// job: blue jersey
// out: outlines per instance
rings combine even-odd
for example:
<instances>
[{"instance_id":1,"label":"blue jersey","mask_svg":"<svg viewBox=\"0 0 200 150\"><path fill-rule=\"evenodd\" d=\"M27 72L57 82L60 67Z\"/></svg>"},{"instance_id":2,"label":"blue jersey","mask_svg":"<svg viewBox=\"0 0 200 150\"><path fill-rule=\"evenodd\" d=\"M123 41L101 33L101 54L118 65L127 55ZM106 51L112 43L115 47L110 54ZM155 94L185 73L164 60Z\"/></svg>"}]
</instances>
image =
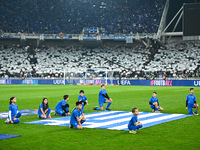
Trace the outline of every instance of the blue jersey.
<instances>
[{"instance_id":1,"label":"blue jersey","mask_svg":"<svg viewBox=\"0 0 200 150\"><path fill-rule=\"evenodd\" d=\"M78 97L78 101L79 101L83 100L81 101L86 102L87 100L87 98L84 94L83 97L80 95Z\"/></svg>"},{"instance_id":2,"label":"blue jersey","mask_svg":"<svg viewBox=\"0 0 200 150\"><path fill-rule=\"evenodd\" d=\"M157 102L158 104L159 101L157 97L153 98L155 97L151 97L149 103L150 101L153 105L154 102Z\"/></svg>"},{"instance_id":3,"label":"blue jersey","mask_svg":"<svg viewBox=\"0 0 200 150\"><path fill-rule=\"evenodd\" d=\"M68 103L64 100L62 100L59 102L58 103L55 108L56 109L62 109L60 110L64 109L61 107L64 106Z\"/></svg>"},{"instance_id":4,"label":"blue jersey","mask_svg":"<svg viewBox=\"0 0 200 150\"><path fill-rule=\"evenodd\" d=\"M103 90L101 89L99 93L99 102L100 102L105 100L105 96L104 98L103 94L106 95L107 93L105 89Z\"/></svg>"},{"instance_id":5,"label":"blue jersey","mask_svg":"<svg viewBox=\"0 0 200 150\"><path fill-rule=\"evenodd\" d=\"M128 126L130 127L131 126L135 126L134 123L136 123L138 121L138 117L134 115L133 116L129 122Z\"/></svg>"},{"instance_id":6,"label":"blue jersey","mask_svg":"<svg viewBox=\"0 0 200 150\"><path fill-rule=\"evenodd\" d=\"M43 109L43 103L41 103L38 110L38 114L42 114L41 109L42 108L45 113L46 108L47 110L47 105L45 105L45 109Z\"/></svg>"},{"instance_id":7,"label":"blue jersey","mask_svg":"<svg viewBox=\"0 0 200 150\"><path fill-rule=\"evenodd\" d=\"M72 112L70 120L70 123L78 122L77 121L76 117L79 117L79 119L82 113L81 109L80 112L77 108Z\"/></svg>"},{"instance_id":8,"label":"blue jersey","mask_svg":"<svg viewBox=\"0 0 200 150\"><path fill-rule=\"evenodd\" d=\"M187 100L189 105L193 105L194 103L195 101L196 103L196 96L190 94L188 95L186 100Z\"/></svg>"},{"instance_id":9,"label":"blue jersey","mask_svg":"<svg viewBox=\"0 0 200 150\"><path fill-rule=\"evenodd\" d=\"M17 114L18 110L18 106L15 104L16 105L10 104L9 109L10 112L11 110L11 117L15 116Z\"/></svg>"}]
</instances>

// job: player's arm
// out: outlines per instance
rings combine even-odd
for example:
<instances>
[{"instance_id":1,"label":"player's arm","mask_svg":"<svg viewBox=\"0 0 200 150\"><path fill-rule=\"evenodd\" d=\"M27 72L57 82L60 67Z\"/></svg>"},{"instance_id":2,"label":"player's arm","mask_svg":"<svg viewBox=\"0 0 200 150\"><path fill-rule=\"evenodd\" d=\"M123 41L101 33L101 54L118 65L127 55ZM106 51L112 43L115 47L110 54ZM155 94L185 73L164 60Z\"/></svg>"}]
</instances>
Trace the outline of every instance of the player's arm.
<instances>
[{"instance_id":1,"label":"player's arm","mask_svg":"<svg viewBox=\"0 0 200 150\"><path fill-rule=\"evenodd\" d=\"M48 111L48 108L46 108L45 113L45 115Z\"/></svg>"},{"instance_id":2,"label":"player's arm","mask_svg":"<svg viewBox=\"0 0 200 150\"><path fill-rule=\"evenodd\" d=\"M84 113L82 113L82 115L80 119L81 121L84 117Z\"/></svg>"},{"instance_id":3,"label":"player's arm","mask_svg":"<svg viewBox=\"0 0 200 150\"><path fill-rule=\"evenodd\" d=\"M44 113L43 108L40 108L41 111L43 115L45 115L45 111Z\"/></svg>"},{"instance_id":4,"label":"player's arm","mask_svg":"<svg viewBox=\"0 0 200 150\"><path fill-rule=\"evenodd\" d=\"M106 94L102 94L105 98L109 99L109 97L107 93Z\"/></svg>"},{"instance_id":5,"label":"player's arm","mask_svg":"<svg viewBox=\"0 0 200 150\"><path fill-rule=\"evenodd\" d=\"M102 95L109 100L112 100L108 95L107 93Z\"/></svg>"},{"instance_id":6,"label":"player's arm","mask_svg":"<svg viewBox=\"0 0 200 150\"><path fill-rule=\"evenodd\" d=\"M62 109L66 112L64 113L68 113L70 111L66 111L66 107L69 107L69 104L64 104L66 105L62 105Z\"/></svg>"},{"instance_id":7,"label":"player's arm","mask_svg":"<svg viewBox=\"0 0 200 150\"><path fill-rule=\"evenodd\" d=\"M86 103L88 106L88 101L86 96Z\"/></svg>"},{"instance_id":8,"label":"player's arm","mask_svg":"<svg viewBox=\"0 0 200 150\"><path fill-rule=\"evenodd\" d=\"M9 106L9 118L11 123L13 123L11 114L12 114L11 110L11 106Z\"/></svg>"},{"instance_id":9,"label":"player's arm","mask_svg":"<svg viewBox=\"0 0 200 150\"><path fill-rule=\"evenodd\" d=\"M138 125L143 124L139 121L137 121Z\"/></svg>"},{"instance_id":10,"label":"player's arm","mask_svg":"<svg viewBox=\"0 0 200 150\"><path fill-rule=\"evenodd\" d=\"M78 123L81 127L81 119L78 117L76 117Z\"/></svg>"},{"instance_id":11,"label":"player's arm","mask_svg":"<svg viewBox=\"0 0 200 150\"><path fill-rule=\"evenodd\" d=\"M196 95L194 98L194 104L196 104Z\"/></svg>"},{"instance_id":12,"label":"player's arm","mask_svg":"<svg viewBox=\"0 0 200 150\"><path fill-rule=\"evenodd\" d=\"M149 105L153 105L152 100L150 97L149 104Z\"/></svg>"},{"instance_id":13,"label":"player's arm","mask_svg":"<svg viewBox=\"0 0 200 150\"><path fill-rule=\"evenodd\" d=\"M135 117L134 119L133 117L132 122L136 127L138 124L138 123Z\"/></svg>"},{"instance_id":14,"label":"player's arm","mask_svg":"<svg viewBox=\"0 0 200 150\"><path fill-rule=\"evenodd\" d=\"M186 102L186 109L188 109L188 97L187 95Z\"/></svg>"}]
</instances>

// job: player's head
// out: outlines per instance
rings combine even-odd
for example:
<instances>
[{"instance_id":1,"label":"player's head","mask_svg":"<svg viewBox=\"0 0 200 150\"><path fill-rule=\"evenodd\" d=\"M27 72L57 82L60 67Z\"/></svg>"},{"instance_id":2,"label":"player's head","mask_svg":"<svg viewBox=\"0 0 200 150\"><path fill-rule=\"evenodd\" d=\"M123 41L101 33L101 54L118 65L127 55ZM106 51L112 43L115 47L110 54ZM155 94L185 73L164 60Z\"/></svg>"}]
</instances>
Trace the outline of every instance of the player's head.
<instances>
[{"instance_id":1,"label":"player's head","mask_svg":"<svg viewBox=\"0 0 200 150\"><path fill-rule=\"evenodd\" d=\"M134 107L133 109L132 107L132 112L134 115L138 115L139 113L138 108Z\"/></svg>"},{"instance_id":2,"label":"player's head","mask_svg":"<svg viewBox=\"0 0 200 150\"><path fill-rule=\"evenodd\" d=\"M153 92L153 97L156 97L157 95L157 93L155 92Z\"/></svg>"},{"instance_id":3,"label":"player's head","mask_svg":"<svg viewBox=\"0 0 200 150\"><path fill-rule=\"evenodd\" d=\"M43 99L42 103L46 105L48 104L48 99L47 98L43 98Z\"/></svg>"},{"instance_id":4,"label":"player's head","mask_svg":"<svg viewBox=\"0 0 200 150\"><path fill-rule=\"evenodd\" d=\"M102 83L101 87L104 91L105 88L105 85L103 84Z\"/></svg>"},{"instance_id":5,"label":"player's head","mask_svg":"<svg viewBox=\"0 0 200 150\"><path fill-rule=\"evenodd\" d=\"M82 108L82 102L76 102L76 106L78 110L81 110Z\"/></svg>"},{"instance_id":6,"label":"player's head","mask_svg":"<svg viewBox=\"0 0 200 150\"><path fill-rule=\"evenodd\" d=\"M10 100L9 104L14 103L16 103L16 97L11 97Z\"/></svg>"},{"instance_id":7,"label":"player's head","mask_svg":"<svg viewBox=\"0 0 200 150\"><path fill-rule=\"evenodd\" d=\"M79 92L82 97L83 97L84 93L84 90L80 90L80 92Z\"/></svg>"},{"instance_id":8,"label":"player's head","mask_svg":"<svg viewBox=\"0 0 200 150\"><path fill-rule=\"evenodd\" d=\"M45 109L49 108L48 101L48 99L47 98L43 98L43 102L42 100L43 105L43 109ZM45 106L46 106L46 107L45 108Z\"/></svg>"},{"instance_id":9,"label":"player's head","mask_svg":"<svg viewBox=\"0 0 200 150\"><path fill-rule=\"evenodd\" d=\"M69 95L65 95L63 96L64 100L69 100Z\"/></svg>"},{"instance_id":10,"label":"player's head","mask_svg":"<svg viewBox=\"0 0 200 150\"><path fill-rule=\"evenodd\" d=\"M190 88L190 93L193 94L194 92L194 88Z\"/></svg>"}]
</instances>

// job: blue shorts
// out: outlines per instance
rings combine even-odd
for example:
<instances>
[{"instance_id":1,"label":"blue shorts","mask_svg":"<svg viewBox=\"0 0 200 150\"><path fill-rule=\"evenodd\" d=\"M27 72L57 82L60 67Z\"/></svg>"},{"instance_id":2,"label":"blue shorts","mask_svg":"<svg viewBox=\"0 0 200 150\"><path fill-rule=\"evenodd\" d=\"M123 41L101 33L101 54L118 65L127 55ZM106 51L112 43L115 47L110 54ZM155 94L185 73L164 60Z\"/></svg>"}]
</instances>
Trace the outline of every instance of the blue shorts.
<instances>
[{"instance_id":1,"label":"blue shorts","mask_svg":"<svg viewBox=\"0 0 200 150\"><path fill-rule=\"evenodd\" d=\"M78 125L79 125L77 121L73 122L70 122L71 126L72 125L76 130ZM81 120L81 124L83 124L85 121L86 120Z\"/></svg>"},{"instance_id":2,"label":"blue shorts","mask_svg":"<svg viewBox=\"0 0 200 150\"><path fill-rule=\"evenodd\" d=\"M188 108L189 114L192 114L193 112L192 108L196 108L194 105L194 104L189 105L188 103Z\"/></svg>"},{"instance_id":3,"label":"blue shorts","mask_svg":"<svg viewBox=\"0 0 200 150\"><path fill-rule=\"evenodd\" d=\"M102 107L103 107L103 103L106 103L106 99L99 101L99 106Z\"/></svg>"},{"instance_id":4,"label":"blue shorts","mask_svg":"<svg viewBox=\"0 0 200 150\"><path fill-rule=\"evenodd\" d=\"M62 116L63 112L63 110L61 109L57 109L55 110L58 115Z\"/></svg>"},{"instance_id":5,"label":"blue shorts","mask_svg":"<svg viewBox=\"0 0 200 150\"><path fill-rule=\"evenodd\" d=\"M11 117L12 121L15 123L19 123L20 122L19 117L23 114L20 112L18 112L16 117L12 116ZM16 120L12 120L15 118L18 118Z\"/></svg>"},{"instance_id":6,"label":"blue shorts","mask_svg":"<svg viewBox=\"0 0 200 150\"><path fill-rule=\"evenodd\" d=\"M77 121L75 122L70 122L72 126L73 126L76 130L78 125L79 125Z\"/></svg>"},{"instance_id":7,"label":"blue shorts","mask_svg":"<svg viewBox=\"0 0 200 150\"><path fill-rule=\"evenodd\" d=\"M139 126L131 125L133 126L128 126L129 131L130 130L135 130L133 131L140 129L138 128L142 128L143 125L137 125Z\"/></svg>"},{"instance_id":8,"label":"blue shorts","mask_svg":"<svg viewBox=\"0 0 200 150\"><path fill-rule=\"evenodd\" d=\"M155 106L153 105L150 106L152 107L150 108L155 109ZM160 106L157 107L160 108Z\"/></svg>"}]
</instances>

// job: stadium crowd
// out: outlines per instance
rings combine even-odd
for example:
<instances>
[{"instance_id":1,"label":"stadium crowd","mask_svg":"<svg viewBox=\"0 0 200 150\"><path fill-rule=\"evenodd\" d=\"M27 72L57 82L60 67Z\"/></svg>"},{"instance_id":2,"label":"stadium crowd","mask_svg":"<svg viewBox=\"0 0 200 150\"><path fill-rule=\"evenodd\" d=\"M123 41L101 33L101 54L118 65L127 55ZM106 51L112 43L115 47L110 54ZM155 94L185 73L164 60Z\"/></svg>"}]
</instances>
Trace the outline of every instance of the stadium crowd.
<instances>
[{"instance_id":1,"label":"stadium crowd","mask_svg":"<svg viewBox=\"0 0 200 150\"><path fill-rule=\"evenodd\" d=\"M63 33L74 34L81 33L83 27L98 27L105 30L102 30L102 32L109 33L135 33L137 32L154 33L156 32L159 25L159 22L162 15L165 0L49 0L28 0L24 1L18 0L7 0L5 1L0 1L0 28L2 32L23 33L40 33L52 34Z\"/></svg>"},{"instance_id":2,"label":"stadium crowd","mask_svg":"<svg viewBox=\"0 0 200 150\"><path fill-rule=\"evenodd\" d=\"M186 43L174 44L168 45L167 50L159 49L152 59L150 59L151 53L148 49L140 46L133 48L128 48L116 46L111 48L107 46L100 48L91 49L79 47L70 47L66 48L56 47L48 47L38 48L34 49L29 46L21 48L22 47L10 47L4 48L0 50L0 57L2 58L0 66L0 72L1 78L8 77L43 77L41 78L50 77L63 77L64 73L64 69L77 70L84 72L85 69L96 69L102 68L102 72L106 68L117 72L121 72L123 77L132 78L143 78L150 79L157 78L161 75L170 78L177 78L200 77L200 43ZM72 76L82 77L84 75L77 74ZM115 73L113 76L117 78L119 74Z\"/></svg>"}]
</instances>

